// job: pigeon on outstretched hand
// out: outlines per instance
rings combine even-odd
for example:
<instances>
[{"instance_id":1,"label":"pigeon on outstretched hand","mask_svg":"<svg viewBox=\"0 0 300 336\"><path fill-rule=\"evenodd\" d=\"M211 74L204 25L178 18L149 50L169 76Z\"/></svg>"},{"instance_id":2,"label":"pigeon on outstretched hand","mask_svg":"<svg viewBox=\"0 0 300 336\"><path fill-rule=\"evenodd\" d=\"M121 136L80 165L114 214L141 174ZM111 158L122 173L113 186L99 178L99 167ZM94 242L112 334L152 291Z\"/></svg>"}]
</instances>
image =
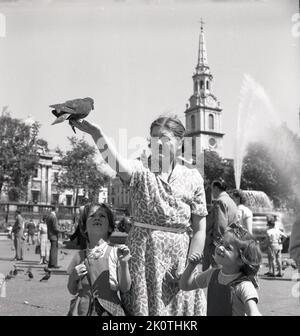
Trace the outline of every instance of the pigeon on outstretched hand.
<instances>
[{"instance_id":1,"label":"pigeon on outstretched hand","mask_svg":"<svg viewBox=\"0 0 300 336\"><path fill-rule=\"evenodd\" d=\"M87 98L70 100L65 102L66 103L50 105L51 108L53 108L52 112L57 118L52 124L52 125L60 123L66 120L69 120L69 123L76 134L75 127L71 123L72 120L77 120L85 118L90 112L90 111L94 109L94 102L92 98L88 97Z\"/></svg>"}]
</instances>

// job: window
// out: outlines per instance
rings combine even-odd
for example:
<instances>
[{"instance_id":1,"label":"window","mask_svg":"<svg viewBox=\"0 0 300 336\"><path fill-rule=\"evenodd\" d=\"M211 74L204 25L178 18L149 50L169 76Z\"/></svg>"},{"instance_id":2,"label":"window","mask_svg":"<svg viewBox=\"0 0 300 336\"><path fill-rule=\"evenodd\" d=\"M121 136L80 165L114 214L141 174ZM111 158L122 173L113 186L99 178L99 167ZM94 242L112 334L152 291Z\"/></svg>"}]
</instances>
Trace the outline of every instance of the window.
<instances>
[{"instance_id":1,"label":"window","mask_svg":"<svg viewBox=\"0 0 300 336\"><path fill-rule=\"evenodd\" d=\"M209 129L214 129L214 117L211 113L209 116Z\"/></svg>"},{"instance_id":2,"label":"window","mask_svg":"<svg viewBox=\"0 0 300 336\"><path fill-rule=\"evenodd\" d=\"M204 87L204 81L202 79L200 82L200 89L203 89Z\"/></svg>"},{"instance_id":3,"label":"window","mask_svg":"<svg viewBox=\"0 0 300 336\"><path fill-rule=\"evenodd\" d=\"M191 130L194 130L195 128L195 117L193 114L191 117Z\"/></svg>"},{"instance_id":4,"label":"window","mask_svg":"<svg viewBox=\"0 0 300 336\"><path fill-rule=\"evenodd\" d=\"M66 204L67 206L71 206L72 204L72 195L66 195Z\"/></svg>"},{"instance_id":5,"label":"window","mask_svg":"<svg viewBox=\"0 0 300 336\"><path fill-rule=\"evenodd\" d=\"M39 196L40 192L38 191L32 191L32 202L36 204L39 202Z\"/></svg>"},{"instance_id":6,"label":"window","mask_svg":"<svg viewBox=\"0 0 300 336\"><path fill-rule=\"evenodd\" d=\"M59 194L52 194L52 197L51 204L58 204L59 200Z\"/></svg>"},{"instance_id":7,"label":"window","mask_svg":"<svg viewBox=\"0 0 300 336\"><path fill-rule=\"evenodd\" d=\"M34 178L38 178L38 169L37 167L34 171L34 175L33 176Z\"/></svg>"},{"instance_id":8,"label":"window","mask_svg":"<svg viewBox=\"0 0 300 336\"><path fill-rule=\"evenodd\" d=\"M208 89L209 91L210 87L209 82L208 80L206 83L206 89Z\"/></svg>"}]
</instances>

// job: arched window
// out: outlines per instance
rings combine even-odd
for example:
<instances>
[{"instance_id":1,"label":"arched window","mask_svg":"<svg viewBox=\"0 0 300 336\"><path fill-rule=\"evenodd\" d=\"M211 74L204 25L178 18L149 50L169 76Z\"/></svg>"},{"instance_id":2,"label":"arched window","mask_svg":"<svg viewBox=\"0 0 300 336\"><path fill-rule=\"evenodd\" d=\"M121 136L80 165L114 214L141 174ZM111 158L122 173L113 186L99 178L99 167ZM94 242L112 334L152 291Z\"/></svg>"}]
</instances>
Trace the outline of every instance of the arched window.
<instances>
[{"instance_id":1,"label":"arched window","mask_svg":"<svg viewBox=\"0 0 300 336\"><path fill-rule=\"evenodd\" d=\"M214 129L214 117L211 113L209 116L209 129Z\"/></svg>"},{"instance_id":2,"label":"arched window","mask_svg":"<svg viewBox=\"0 0 300 336\"><path fill-rule=\"evenodd\" d=\"M195 123L195 117L193 114L191 117L191 130L195 130L196 126Z\"/></svg>"},{"instance_id":3,"label":"arched window","mask_svg":"<svg viewBox=\"0 0 300 336\"><path fill-rule=\"evenodd\" d=\"M202 79L200 82L200 89L203 89L204 87L204 81Z\"/></svg>"},{"instance_id":4,"label":"arched window","mask_svg":"<svg viewBox=\"0 0 300 336\"><path fill-rule=\"evenodd\" d=\"M206 89L208 89L209 91L210 87L209 82L208 80L206 83Z\"/></svg>"}]
</instances>

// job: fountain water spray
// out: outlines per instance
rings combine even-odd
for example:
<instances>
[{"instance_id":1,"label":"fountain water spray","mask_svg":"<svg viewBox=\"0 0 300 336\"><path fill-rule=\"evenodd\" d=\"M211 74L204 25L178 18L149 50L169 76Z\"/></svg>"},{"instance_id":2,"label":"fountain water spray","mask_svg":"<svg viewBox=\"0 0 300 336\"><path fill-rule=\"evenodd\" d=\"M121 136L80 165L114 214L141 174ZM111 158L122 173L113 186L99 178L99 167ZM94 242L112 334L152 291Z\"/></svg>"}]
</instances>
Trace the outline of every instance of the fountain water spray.
<instances>
[{"instance_id":1,"label":"fountain water spray","mask_svg":"<svg viewBox=\"0 0 300 336\"><path fill-rule=\"evenodd\" d=\"M280 121L274 110L272 104L263 87L258 83L249 75L245 73L240 93L237 123L237 135L235 152L234 167L236 188L239 189L241 181L242 167L243 159L246 153L247 146L251 140L257 141L259 137L261 137L268 126L279 124Z\"/></svg>"}]
</instances>

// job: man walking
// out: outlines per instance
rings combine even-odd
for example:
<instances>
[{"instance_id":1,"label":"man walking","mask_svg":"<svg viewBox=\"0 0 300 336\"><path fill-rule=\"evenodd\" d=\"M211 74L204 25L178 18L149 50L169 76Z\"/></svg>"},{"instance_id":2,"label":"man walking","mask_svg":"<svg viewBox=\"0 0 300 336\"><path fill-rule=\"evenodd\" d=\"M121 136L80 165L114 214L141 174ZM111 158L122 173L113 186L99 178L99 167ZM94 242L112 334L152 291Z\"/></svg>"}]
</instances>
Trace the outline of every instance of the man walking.
<instances>
[{"instance_id":1,"label":"man walking","mask_svg":"<svg viewBox=\"0 0 300 336\"><path fill-rule=\"evenodd\" d=\"M21 213L18 209L15 214L15 219L16 217L15 223L12 229L12 233L14 234L14 239L15 255L15 259L13 260L23 260L23 241L24 239L23 235L24 231L23 230L24 224L24 220L22 216L21 217Z\"/></svg>"},{"instance_id":2,"label":"man walking","mask_svg":"<svg viewBox=\"0 0 300 336\"><path fill-rule=\"evenodd\" d=\"M52 205L50 214L46 217L47 230L48 234L48 238L50 242L51 246L50 247L50 255L49 259L48 268L60 268L57 264L58 254L58 243L59 233L60 231L58 227L58 221L56 213L57 211L57 207Z\"/></svg>"}]
</instances>

